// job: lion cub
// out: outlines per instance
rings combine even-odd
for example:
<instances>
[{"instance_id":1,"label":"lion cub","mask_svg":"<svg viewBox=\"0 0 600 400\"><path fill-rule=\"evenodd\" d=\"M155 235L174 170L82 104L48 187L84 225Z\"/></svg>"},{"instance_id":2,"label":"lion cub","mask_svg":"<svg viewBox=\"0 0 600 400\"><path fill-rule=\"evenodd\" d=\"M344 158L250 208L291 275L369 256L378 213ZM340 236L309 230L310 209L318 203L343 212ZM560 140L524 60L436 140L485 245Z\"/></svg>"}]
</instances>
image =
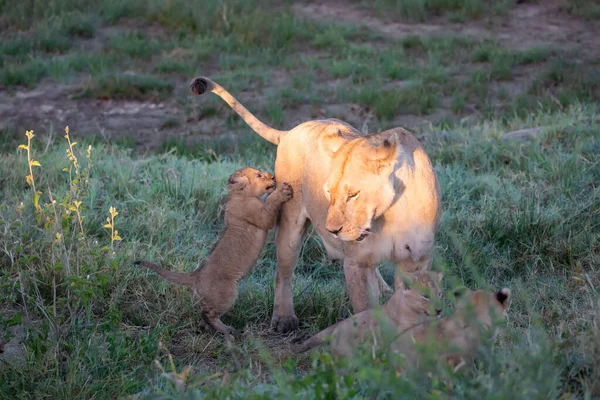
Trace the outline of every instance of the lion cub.
<instances>
[{"instance_id":1,"label":"lion cub","mask_svg":"<svg viewBox=\"0 0 600 400\"><path fill-rule=\"evenodd\" d=\"M225 215L225 229L215 247L199 268L191 273L179 273L170 271L148 261L135 261L135 264L144 266L153 270L162 277L173 283L192 287L195 296L200 300L202 320L215 330L227 336L234 330L222 322L219 318L232 307L238 295L237 288L238 281L250 271L258 259L265 244L268 230L274 227L281 205L292 198L293 194L291 186L284 182L275 189L276 185L274 175L251 168L237 170L229 179L228 184L229 197L226 204ZM263 203L261 197L266 194L270 194Z\"/></svg>"},{"instance_id":2,"label":"lion cub","mask_svg":"<svg viewBox=\"0 0 600 400\"><path fill-rule=\"evenodd\" d=\"M482 327L488 329L492 326L492 317L494 313L505 316L510 290L505 288L495 293L480 290L463 295L457 304L455 312L447 318L430 318L425 311L430 300L421 295L417 290L397 290L381 309L381 315L377 315L378 310L366 310L342 321L316 334L293 349L296 354L326 343L331 337L332 353L350 358L358 345L372 341L382 342L382 325L388 325L397 335L389 346L392 351L407 355L407 359L413 360L418 356L414 343L423 343L432 337L438 342L444 342L457 350L442 356L454 366L471 357L477 348ZM459 296L458 291L454 296Z\"/></svg>"},{"instance_id":3,"label":"lion cub","mask_svg":"<svg viewBox=\"0 0 600 400\"><path fill-rule=\"evenodd\" d=\"M403 281L402 285L410 283L410 289L398 289L380 309L369 309L356 314L325 329L293 348L294 352L299 353L326 343L331 337L333 354L347 357L351 356L357 345L369 341L374 335L381 336L383 325L387 325L394 330L400 331L414 325L421 324L424 320L435 318L441 313L432 299L439 298L439 284L443 278L443 274L430 271L419 275L405 274L397 279ZM409 279L404 282L405 277Z\"/></svg>"}]
</instances>

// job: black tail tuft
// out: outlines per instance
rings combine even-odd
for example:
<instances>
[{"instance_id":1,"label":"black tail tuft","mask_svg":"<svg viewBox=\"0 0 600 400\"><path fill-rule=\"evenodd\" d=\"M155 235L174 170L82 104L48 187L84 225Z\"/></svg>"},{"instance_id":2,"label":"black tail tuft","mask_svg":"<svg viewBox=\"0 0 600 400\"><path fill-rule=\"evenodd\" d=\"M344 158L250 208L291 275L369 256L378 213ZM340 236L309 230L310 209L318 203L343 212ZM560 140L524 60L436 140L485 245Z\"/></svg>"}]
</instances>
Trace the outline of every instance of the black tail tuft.
<instances>
[{"instance_id":1,"label":"black tail tuft","mask_svg":"<svg viewBox=\"0 0 600 400\"><path fill-rule=\"evenodd\" d=\"M192 93L193 94L197 95L201 95L205 93L209 86L209 83L206 78L201 77L197 77L192 80L192 81L189 86Z\"/></svg>"}]
</instances>

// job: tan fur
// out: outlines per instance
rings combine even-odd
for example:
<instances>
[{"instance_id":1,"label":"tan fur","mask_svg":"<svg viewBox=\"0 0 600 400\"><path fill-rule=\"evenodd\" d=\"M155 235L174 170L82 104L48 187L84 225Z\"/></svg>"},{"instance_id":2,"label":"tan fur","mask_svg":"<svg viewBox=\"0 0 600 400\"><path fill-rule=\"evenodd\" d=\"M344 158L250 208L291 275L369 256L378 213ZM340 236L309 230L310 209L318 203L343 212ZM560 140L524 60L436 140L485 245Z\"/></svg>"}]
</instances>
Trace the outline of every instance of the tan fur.
<instances>
[{"instance_id":1,"label":"tan fur","mask_svg":"<svg viewBox=\"0 0 600 400\"><path fill-rule=\"evenodd\" d=\"M293 349L297 353L325 344L331 339L333 354L350 358L360 344L384 344L383 327L387 327L389 331L397 333L389 345L391 351L405 354L408 360L416 360L417 354L414 342L423 343L429 340L445 344L451 351L439 356L454 366L471 359L478 346L482 328L487 329L493 327L493 315L504 316L507 308L510 291L505 289L495 293L481 290L469 292L460 299L453 314L449 317L437 319L427 316L426 307L429 300L422 297L419 290L397 290L380 311L373 309L361 312L334 325L316 334Z\"/></svg>"},{"instance_id":2,"label":"tan fur","mask_svg":"<svg viewBox=\"0 0 600 400\"><path fill-rule=\"evenodd\" d=\"M379 309L369 309L354 315L316 334L293 349L297 352L302 352L325 343L332 337L332 351L337 355L349 357L356 350L356 346L374 339L380 341L383 325L394 331L400 331L421 323L438 315L440 311L430 299L438 296L439 284L442 278L442 273L427 273L417 277L411 277L410 281L411 289L397 289L390 299ZM435 288L433 294L429 289ZM425 278L428 282L428 286L424 287L426 283Z\"/></svg>"},{"instance_id":3,"label":"tan fur","mask_svg":"<svg viewBox=\"0 0 600 400\"><path fill-rule=\"evenodd\" d=\"M188 274L172 272L146 261L136 261L135 263L150 268L166 279L173 283L192 287L195 295L199 298L202 318L212 328L226 335L234 330L222 322L219 318L232 307L237 297L237 284L240 279L250 272L260 255L264 246L268 230L274 227L281 205L292 198L293 191L290 185L284 182L275 189L275 179L273 175L249 167L236 172L230 177L228 186L229 194L225 212L225 229L211 254L204 260L203 265L195 271ZM271 193L263 203L260 198L267 193Z\"/></svg>"},{"instance_id":4,"label":"tan fur","mask_svg":"<svg viewBox=\"0 0 600 400\"><path fill-rule=\"evenodd\" d=\"M449 317L441 320L437 326L424 325L413 331L412 335L418 342L423 342L433 336L437 343L442 343L448 347L449 352L441 356L454 367L472 360L479 346L482 332L490 329L494 332L496 326L495 322L501 318L505 318L509 304L510 292L509 288L504 288L499 291L493 292L481 290L471 291L461 295L456 306L455 312ZM401 352L406 346L407 341L397 340L392 347L394 351Z\"/></svg>"},{"instance_id":5,"label":"tan fur","mask_svg":"<svg viewBox=\"0 0 600 400\"><path fill-rule=\"evenodd\" d=\"M344 273L352 306L355 312L359 312L378 302L381 291L389 289L375 267L381 262L392 261L401 270L417 274L428 269L431 264L435 234L440 220L441 191L431 162L417 139L402 127L364 136L353 127L336 119L315 120L303 123L288 131L278 131L260 122L222 87L206 78L195 78L190 85L192 92L199 95L209 90L221 97L262 137L278 145L274 174L292 185L296 197L283 206L276 239L277 251L277 268L274 312L271 326L281 333L298 327L298 320L293 310L292 276L306 229L310 222L321 237L330 258L343 260ZM394 286L402 287L398 279Z\"/></svg>"}]
</instances>

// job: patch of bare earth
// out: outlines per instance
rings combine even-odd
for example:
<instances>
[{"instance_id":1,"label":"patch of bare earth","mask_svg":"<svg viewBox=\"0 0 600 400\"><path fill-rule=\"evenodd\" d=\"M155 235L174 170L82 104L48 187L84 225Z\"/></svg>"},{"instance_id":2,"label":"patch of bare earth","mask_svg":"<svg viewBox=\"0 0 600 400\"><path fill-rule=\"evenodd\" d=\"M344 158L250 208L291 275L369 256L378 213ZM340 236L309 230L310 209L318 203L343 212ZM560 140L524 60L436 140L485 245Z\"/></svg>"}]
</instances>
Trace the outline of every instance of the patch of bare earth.
<instances>
[{"instance_id":1,"label":"patch of bare earth","mask_svg":"<svg viewBox=\"0 0 600 400\"><path fill-rule=\"evenodd\" d=\"M61 132L64 127L68 125L73 133L84 135L100 135L110 138L118 138L131 135L142 141L157 135L167 121L181 118L182 112L170 102L152 103L148 102L83 99L77 98L78 88L74 86L54 83L48 80L41 83L33 90L18 90L14 92L0 91L0 119L3 129L33 129L47 134L52 127L54 132Z\"/></svg>"}]
</instances>

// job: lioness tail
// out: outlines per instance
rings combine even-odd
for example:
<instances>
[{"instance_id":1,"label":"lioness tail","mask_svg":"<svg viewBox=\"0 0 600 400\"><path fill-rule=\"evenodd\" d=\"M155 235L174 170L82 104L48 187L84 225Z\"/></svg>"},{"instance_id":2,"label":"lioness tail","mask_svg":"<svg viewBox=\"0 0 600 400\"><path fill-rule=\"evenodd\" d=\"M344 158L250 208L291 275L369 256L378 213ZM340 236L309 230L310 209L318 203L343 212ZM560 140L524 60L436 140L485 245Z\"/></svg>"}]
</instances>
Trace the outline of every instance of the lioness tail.
<instances>
[{"instance_id":1,"label":"lioness tail","mask_svg":"<svg viewBox=\"0 0 600 400\"><path fill-rule=\"evenodd\" d=\"M213 92L224 100L234 111L240 115L245 122L258 134L263 138L274 144L278 145L281 137L285 135L288 131L283 131L277 130L268 126L259 120L240 103L225 89L216 83L209 79L204 77L195 77L189 85L192 93L196 95L201 95L207 91Z\"/></svg>"},{"instance_id":2,"label":"lioness tail","mask_svg":"<svg viewBox=\"0 0 600 400\"><path fill-rule=\"evenodd\" d=\"M154 271L163 278L167 280L172 283L187 286L191 286L195 283L191 275L192 274L179 273L167 270L153 263L143 260L139 260L134 262L134 264L143 266L153 270Z\"/></svg>"}]
</instances>

